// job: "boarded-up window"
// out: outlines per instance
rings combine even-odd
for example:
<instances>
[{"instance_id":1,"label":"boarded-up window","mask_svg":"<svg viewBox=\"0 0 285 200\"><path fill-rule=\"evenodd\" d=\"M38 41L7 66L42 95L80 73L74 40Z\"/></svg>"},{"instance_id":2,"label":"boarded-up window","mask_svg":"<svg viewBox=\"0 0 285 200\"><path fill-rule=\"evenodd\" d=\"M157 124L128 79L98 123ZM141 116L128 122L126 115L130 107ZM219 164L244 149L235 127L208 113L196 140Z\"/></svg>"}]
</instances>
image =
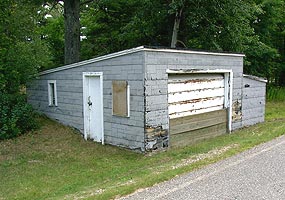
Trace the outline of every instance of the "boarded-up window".
<instances>
[{"instance_id":1,"label":"boarded-up window","mask_svg":"<svg viewBox=\"0 0 285 200\"><path fill-rule=\"evenodd\" d=\"M114 81L112 82L113 94L113 115L128 117L129 115L129 89L127 81Z\"/></svg>"}]
</instances>

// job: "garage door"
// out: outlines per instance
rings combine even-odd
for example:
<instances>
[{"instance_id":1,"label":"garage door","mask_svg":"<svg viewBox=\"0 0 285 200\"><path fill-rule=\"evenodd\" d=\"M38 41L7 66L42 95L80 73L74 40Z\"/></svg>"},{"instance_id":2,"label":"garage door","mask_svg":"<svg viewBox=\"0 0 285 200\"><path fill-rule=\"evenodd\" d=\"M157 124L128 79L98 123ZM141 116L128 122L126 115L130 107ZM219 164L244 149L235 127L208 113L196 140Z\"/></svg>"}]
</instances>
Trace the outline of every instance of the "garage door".
<instances>
[{"instance_id":1,"label":"garage door","mask_svg":"<svg viewBox=\"0 0 285 200\"><path fill-rule=\"evenodd\" d=\"M204 138L210 137L224 133L227 131L227 112L225 108L225 81L224 74L218 74L215 73L211 74L187 74L169 75L168 90L169 115L170 121L170 146L180 146L184 143L188 144Z\"/></svg>"}]
</instances>

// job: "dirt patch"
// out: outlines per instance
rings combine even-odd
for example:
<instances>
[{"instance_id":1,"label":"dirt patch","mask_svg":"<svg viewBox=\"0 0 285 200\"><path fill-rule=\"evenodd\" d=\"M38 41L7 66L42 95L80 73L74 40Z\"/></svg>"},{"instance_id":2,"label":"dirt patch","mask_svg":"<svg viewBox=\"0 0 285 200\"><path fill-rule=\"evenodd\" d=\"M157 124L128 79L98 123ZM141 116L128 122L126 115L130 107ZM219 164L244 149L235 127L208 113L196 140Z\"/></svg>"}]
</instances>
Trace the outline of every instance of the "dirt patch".
<instances>
[{"instance_id":1,"label":"dirt patch","mask_svg":"<svg viewBox=\"0 0 285 200\"><path fill-rule=\"evenodd\" d=\"M96 190L91 190L82 192L78 194L77 192L77 194L69 195L65 197L63 198L67 200L70 199L76 200L83 199L84 199L97 195L101 194L106 190L102 189L98 189Z\"/></svg>"},{"instance_id":2,"label":"dirt patch","mask_svg":"<svg viewBox=\"0 0 285 200\"><path fill-rule=\"evenodd\" d=\"M210 159L218 156L222 154L231 149L235 148L239 146L238 144L231 144L233 145L226 146L222 148L218 149L214 149L208 152L209 153L200 154L193 156L187 159L183 159L182 162L173 166L172 165L172 169L175 169L186 166L199 161L206 159Z\"/></svg>"},{"instance_id":3,"label":"dirt patch","mask_svg":"<svg viewBox=\"0 0 285 200\"><path fill-rule=\"evenodd\" d=\"M109 187L105 189L89 189L85 191L70 195L64 197L64 199L68 199L77 200L84 199L96 196L97 195L99 195L103 193L107 190L108 190L122 186L130 185L135 183L135 181L134 180L130 180L122 183L119 183L111 187Z\"/></svg>"}]
</instances>

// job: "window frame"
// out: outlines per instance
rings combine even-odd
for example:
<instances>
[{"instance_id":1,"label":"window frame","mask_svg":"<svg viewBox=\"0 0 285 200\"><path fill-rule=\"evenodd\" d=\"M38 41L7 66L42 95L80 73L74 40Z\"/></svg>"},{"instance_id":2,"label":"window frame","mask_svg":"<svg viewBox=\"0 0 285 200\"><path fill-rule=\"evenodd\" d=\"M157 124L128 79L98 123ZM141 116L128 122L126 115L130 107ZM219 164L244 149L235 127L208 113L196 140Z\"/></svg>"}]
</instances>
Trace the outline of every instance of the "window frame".
<instances>
[{"instance_id":1,"label":"window frame","mask_svg":"<svg viewBox=\"0 0 285 200\"><path fill-rule=\"evenodd\" d=\"M57 89L56 80L48 80L48 100L49 106L58 106L57 97ZM53 88L52 90L52 86L53 84Z\"/></svg>"}]
</instances>

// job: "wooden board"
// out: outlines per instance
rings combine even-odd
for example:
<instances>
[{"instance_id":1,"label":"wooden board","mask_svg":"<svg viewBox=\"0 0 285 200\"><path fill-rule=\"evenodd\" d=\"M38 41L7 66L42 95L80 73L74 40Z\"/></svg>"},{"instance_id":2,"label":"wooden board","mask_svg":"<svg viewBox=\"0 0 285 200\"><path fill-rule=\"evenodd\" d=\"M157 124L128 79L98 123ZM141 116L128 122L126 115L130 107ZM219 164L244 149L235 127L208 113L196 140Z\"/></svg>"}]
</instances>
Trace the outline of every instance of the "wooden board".
<instances>
[{"instance_id":1,"label":"wooden board","mask_svg":"<svg viewBox=\"0 0 285 200\"><path fill-rule=\"evenodd\" d=\"M127 93L127 81L114 81L112 82L113 94L113 115L122 116L127 116L128 114L128 109L127 104L128 106Z\"/></svg>"},{"instance_id":2,"label":"wooden board","mask_svg":"<svg viewBox=\"0 0 285 200\"><path fill-rule=\"evenodd\" d=\"M226 124L227 123L224 123L220 124L192 131L174 135L170 135L170 147L177 147L186 146L202 140L205 139L211 138L227 133Z\"/></svg>"},{"instance_id":3,"label":"wooden board","mask_svg":"<svg viewBox=\"0 0 285 200\"><path fill-rule=\"evenodd\" d=\"M208 138L223 134L227 132L227 109L222 110L214 111L201 114L188 116L174 119L170 119L170 146L183 146L194 143L199 140Z\"/></svg>"},{"instance_id":4,"label":"wooden board","mask_svg":"<svg viewBox=\"0 0 285 200\"><path fill-rule=\"evenodd\" d=\"M178 118L208 112L224 109L225 99L225 79L223 74L185 74L183 75L170 75L168 81L168 93L169 115L170 119Z\"/></svg>"}]
</instances>

